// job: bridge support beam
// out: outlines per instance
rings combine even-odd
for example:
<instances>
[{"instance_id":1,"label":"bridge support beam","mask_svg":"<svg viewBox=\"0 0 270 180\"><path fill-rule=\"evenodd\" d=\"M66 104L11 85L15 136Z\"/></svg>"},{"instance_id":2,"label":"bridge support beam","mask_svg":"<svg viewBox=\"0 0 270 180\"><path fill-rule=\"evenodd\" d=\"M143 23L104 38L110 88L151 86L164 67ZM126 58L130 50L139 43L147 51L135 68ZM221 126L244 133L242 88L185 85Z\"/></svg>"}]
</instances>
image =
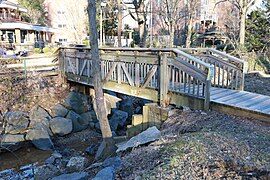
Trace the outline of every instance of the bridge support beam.
<instances>
[{"instance_id":1,"label":"bridge support beam","mask_svg":"<svg viewBox=\"0 0 270 180\"><path fill-rule=\"evenodd\" d=\"M160 56L160 71L159 76L160 80L159 91L159 99L161 107L167 107L169 105L168 98L168 81L169 83L168 78L169 78L168 73L168 62L167 55L166 53L162 53Z\"/></svg>"}]
</instances>

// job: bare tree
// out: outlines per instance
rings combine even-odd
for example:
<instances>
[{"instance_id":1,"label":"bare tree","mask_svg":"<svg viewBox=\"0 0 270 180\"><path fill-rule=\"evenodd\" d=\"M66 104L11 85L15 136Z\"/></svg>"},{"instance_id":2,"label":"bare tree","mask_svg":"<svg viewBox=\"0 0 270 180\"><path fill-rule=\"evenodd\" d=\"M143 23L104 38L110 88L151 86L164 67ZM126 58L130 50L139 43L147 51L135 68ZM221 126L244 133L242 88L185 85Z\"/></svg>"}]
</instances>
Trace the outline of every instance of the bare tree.
<instances>
[{"instance_id":1,"label":"bare tree","mask_svg":"<svg viewBox=\"0 0 270 180\"><path fill-rule=\"evenodd\" d=\"M159 12L159 16L161 20L161 22L163 22L167 28L169 33L169 47L173 47L175 34L175 27L178 22L183 18L183 14L180 12L183 12L183 0L166 0L161 4Z\"/></svg>"},{"instance_id":2,"label":"bare tree","mask_svg":"<svg viewBox=\"0 0 270 180\"><path fill-rule=\"evenodd\" d=\"M133 0L133 3L135 10L136 17L129 9L129 13L132 18L136 21L137 21L138 25L139 33L139 46L141 47L145 47L146 43L147 31L147 23L146 25L147 17L147 9L148 5L145 0Z\"/></svg>"},{"instance_id":3,"label":"bare tree","mask_svg":"<svg viewBox=\"0 0 270 180\"><path fill-rule=\"evenodd\" d=\"M118 36L118 47L121 47L122 46L121 41L122 26L122 8L121 1L123 0L117 0L118 15L118 28L117 32Z\"/></svg>"},{"instance_id":4,"label":"bare tree","mask_svg":"<svg viewBox=\"0 0 270 180\"><path fill-rule=\"evenodd\" d=\"M97 31L96 12L96 1L94 0L88 0L88 12L90 28L90 36L91 54L91 58L93 61L93 74L95 74L94 79L95 98L97 109L96 107L98 119L100 124L103 140L96 155L96 159L102 159L107 157L110 156L115 153L115 146L114 141L112 137L112 133L110 127L107 117L106 113L105 104L102 86L103 86L101 75L100 66L100 59L98 45L98 35Z\"/></svg>"},{"instance_id":5,"label":"bare tree","mask_svg":"<svg viewBox=\"0 0 270 180\"><path fill-rule=\"evenodd\" d=\"M191 43L191 39L193 28L193 24L194 20L196 17L197 12L199 11L198 9L200 4L198 3L201 3L197 0L186 0L186 11L185 15L187 20L186 39L185 47L188 48L190 47L192 42Z\"/></svg>"},{"instance_id":6,"label":"bare tree","mask_svg":"<svg viewBox=\"0 0 270 180\"><path fill-rule=\"evenodd\" d=\"M243 46L245 41L245 33L246 21L247 13L250 8L257 1L255 0L222 0L224 1L220 1L216 4L228 1L232 3L239 11L239 29L239 44Z\"/></svg>"}]
</instances>

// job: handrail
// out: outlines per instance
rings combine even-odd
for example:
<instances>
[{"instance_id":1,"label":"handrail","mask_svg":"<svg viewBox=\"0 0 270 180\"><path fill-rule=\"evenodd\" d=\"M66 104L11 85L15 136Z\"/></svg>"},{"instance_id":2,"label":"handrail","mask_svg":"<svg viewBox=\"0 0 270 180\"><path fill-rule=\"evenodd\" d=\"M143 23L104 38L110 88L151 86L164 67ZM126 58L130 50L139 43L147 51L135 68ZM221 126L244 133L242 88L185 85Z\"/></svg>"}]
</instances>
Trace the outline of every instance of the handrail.
<instances>
[{"instance_id":1,"label":"handrail","mask_svg":"<svg viewBox=\"0 0 270 180\"><path fill-rule=\"evenodd\" d=\"M176 48L161 48L163 49L157 48L99 48L100 50L115 51L130 51L147 52L173 52L177 54L179 54L186 57L203 66L210 69L213 67L209 64L204 62L199 59L192 56L187 53ZM87 50L91 50L91 48L77 47L68 47L63 49L70 49ZM61 48L63 48L62 46Z\"/></svg>"},{"instance_id":2,"label":"handrail","mask_svg":"<svg viewBox=\"0 0 270 180\"><path fill-rule=\"evenodd\" d=\"M160 104L168 104L169 100L167 97L169 91L182 94L186 94L195 97L204 99L204 108L208 111L210 103L210 94L211 82L214 72L214 67L211 65L185 52L175 48L165 48L161 49L157 48L100 48L102 61L101 64L102 78L104 78L105 82L111 81L120 84L124 83L128 84L132 87L141 88L153 88L159 91L160 99ZM91 49L82 47L61 47L59 51L60 55L60 69L65 77L65 72L71 78L76 81L80 81L80 77L92 78L91 69L91 58L88 56ZM132 55L134 56L133 60L129 58L125 60L127 55ZM75 56L68 56L69 53L74 53ZM65 57L69 58L65 62ZM124 53L126 52L133 52L131 53ZM151 83L153 79L154 84ZM62 52L67 52L63 54ZM86 56L89 58L84 58Z\"/></svg>"}]
</instances>

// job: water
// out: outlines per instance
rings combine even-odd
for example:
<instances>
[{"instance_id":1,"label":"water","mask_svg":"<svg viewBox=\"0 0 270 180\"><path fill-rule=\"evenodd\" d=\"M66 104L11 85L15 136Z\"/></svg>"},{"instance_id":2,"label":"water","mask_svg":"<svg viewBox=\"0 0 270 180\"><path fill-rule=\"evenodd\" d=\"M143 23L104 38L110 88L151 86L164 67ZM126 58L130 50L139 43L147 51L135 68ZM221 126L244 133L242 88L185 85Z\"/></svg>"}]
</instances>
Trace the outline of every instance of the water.
<instances>
[{"instance_id":1,"label":"water","mask_svg":"<svg viewBox=\"0 0 270 180\"><path fill-rule=\"evenodd\" d=\"M11 153L12 152L1 153L0 156L0 171L4 171L5 170L15 168L13 169L20 170L21 166L26 166L26 165L38 163L40 166L52 153L52 151L45 151L39 150L33 147L26 147Z\"/></svg>"}]
</instances>

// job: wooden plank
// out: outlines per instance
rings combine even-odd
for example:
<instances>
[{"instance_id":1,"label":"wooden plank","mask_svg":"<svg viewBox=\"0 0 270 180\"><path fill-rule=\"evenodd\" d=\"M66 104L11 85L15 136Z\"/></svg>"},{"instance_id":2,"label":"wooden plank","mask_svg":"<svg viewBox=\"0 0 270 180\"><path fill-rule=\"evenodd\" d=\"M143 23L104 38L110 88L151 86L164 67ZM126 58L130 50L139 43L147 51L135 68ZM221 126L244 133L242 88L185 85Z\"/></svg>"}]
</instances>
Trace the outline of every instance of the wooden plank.
<instances>
[{"instance_id":1,"label":"wooden plank","mask_svg":"<svg viewBox=\"0 0 270 180\"><path fill-rule=\"evenodd\" d=\"M229 92L227 89L217 88L213 91L212 90L214 88L211 87L211 93L210 91L211 97L212 97L217 94L224 93L225 92Z\"/></svg>"},{"instance_id":2,"label":"wooden plank","mask_svg":"<svg viewBox=\"0 0 270 180\"><path fill-rule=\"evenodd\" d=\"M239 102L242 102L252 98L254 98L257 96L251 93L246 92L242 92L243 94L244 95L234 98L236 99L227 100L226 103L229 104L233 105Z\"/></svg>"},{"instance_id":3,"label":"wooden plank","mask_svg":"<svg viewBox=\"0 0 270 180\"><path fill-rule=\"evenodd\" d=\"M240 107L244 107L252 105L255 103L257 103L264 99L265 97L261 95L257 95L259 96L254 96L254 97L243 102L236 103L235 106Z\"/></svg>"},{"instance_id":4,"label":"wooden plank","mask_svg":"<svg viewBox=\"0 0 270 180\"><path fill-rule=\"evenodd\" d=\"M250 106L248 107L251 109L257 110L264 107L265 106L266 106L270 105L270 97L266 97L266 95L264 101L261 102L257 104Z\"/></svg>"},{"instance_id":5,"label":"wooden plank","mask_svg":"<svg viewBox=\"0 0 270 180\"><path fill-rule=\"evenodd\" d=\"M227 102L229 100L233 99L238 96L241 95L242 92L238 91L235 91L231 92L228 96L224 95L226 96L216 97L211 97L211 100L217 102L225 102L223 101Z\"/></svg>"},{"instance_id":6,"label":"wooden plank","mask_svg":"<svg viewBox=\"0 0 270 180\"><path fill-rule=\"evenodd\" d=\"M229 91L225 89L226 90L221 92L223 93L217 93L214 95L211 94L211 100L215 100L215 99L227 96L229 96L235 93L235 91Z\"/></svg>"},{"instance_id":7,"label":"wooden plank","mask_svg":"<svg viewBox=\"0 0 270 180\"><path fill-rule=\"evenodd\" d=\"M130 86L134 86L133 80L132 79L127 69L126 70L126 66L122 63L121 65L124 72L127 78L130 85Z\"/></svg>"},{"instance_id":8,"label":"wooden plank","mask_svg":"<svg viewBox=\"0 0 270 180\"><path fill-rule=\"evenodd\" d=\"M109 69L109 71L106 76L104 80L104 82L106 82L110 79L112 75L115 70L116 66L118 63L113 63L112 67Z\"/></svg>"},{"instance_id":9,"label":"wooden plank","mask_svg":"<svg viewBox=\"0 0 270 180\"><path fill-rule=\"evenodd\" d=\"M82 76L83 73L87 63L86 59L83 63L83 66L79 75Z\"/></svg>"},{"instance_id":10,"label":"wooden plank","mask_svg":"<svg viewBox=\"0 0 270 180\"><path fill-rule=\"evenodd\" d=\"M145 88L149 82L152 78L154 74L155 74L157 70L157 66L153 66L149 72L147 74L142 85L141 84L141 88Z\"/></svg>"}]
</instances>

